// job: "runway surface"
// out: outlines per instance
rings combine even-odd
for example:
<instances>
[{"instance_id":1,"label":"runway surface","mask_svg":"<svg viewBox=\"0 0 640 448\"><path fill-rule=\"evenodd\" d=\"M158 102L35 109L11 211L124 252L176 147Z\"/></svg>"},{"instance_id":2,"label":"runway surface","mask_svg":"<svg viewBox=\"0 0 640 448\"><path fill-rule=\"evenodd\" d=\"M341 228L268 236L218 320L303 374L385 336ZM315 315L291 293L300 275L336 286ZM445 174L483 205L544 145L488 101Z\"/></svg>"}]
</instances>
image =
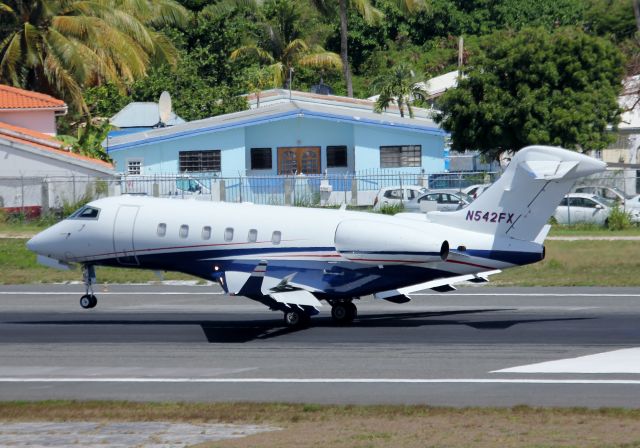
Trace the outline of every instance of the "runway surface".
<instances>
[{"instance_id":1,"label":"runway surface","mask_svg":"<svg viewBox=\"0 0 640 448\"><path fill-rule=\"evenodd\" d=\"M640 407L640 288L498 288L474 287L447 294L427 292L415 295L411 304L397 305L366 298L358 302L359 318L351 326L339 327L330 323L330 308L325 306L310 328L295 330L285 329L280 312L272 312L245 298L224 296L216 286L115 286L97 288L98 308L85 311L78 306L82 285L0 286L0 400L85 399L113 399L155 401L273 401L331 403L389 403L470 406L498 405L603 406Z\"/></svg>"}]
</instances>

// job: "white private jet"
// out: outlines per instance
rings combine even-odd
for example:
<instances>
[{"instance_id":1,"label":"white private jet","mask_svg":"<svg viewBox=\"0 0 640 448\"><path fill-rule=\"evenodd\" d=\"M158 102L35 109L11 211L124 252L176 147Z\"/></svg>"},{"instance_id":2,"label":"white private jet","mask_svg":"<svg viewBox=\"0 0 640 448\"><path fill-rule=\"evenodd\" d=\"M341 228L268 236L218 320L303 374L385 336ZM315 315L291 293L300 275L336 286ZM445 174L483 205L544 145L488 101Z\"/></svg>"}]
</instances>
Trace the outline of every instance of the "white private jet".
<instances>
[{"instance_id":1,"label":"white private jet","mask_svg":"<svg viewBox=\"0 0 640 448\"><path fill-rule=\"evenodd\" d=\"M602 162L581 154L555 147L531 146L518 151L498 181L466 208L453 212L404 213L392 216L332 209L319 209L167 199L127 195L96 200L31 239L26 246L38 254L39 261L49 266L67 268L73 263L82 263L86 293L79 302L83 308L94 308L97 302L92 287L95 281L94 266L110 266L182 272L219 283L228 294L248 297L284 314L286 326L296 326L308 323L311 316L317 313L323 299L332 306L332 319L340 323L351 322L358 312L352 300L368 295L396 303L409 302L408 293L429 288L442 292L455 289L452 285L461 281L486 282L488 276L506 268L534 263L544 258L543 242L549 230L547 221L577 178L602 171L607 166Z\"/></svg>"}]
</instances>

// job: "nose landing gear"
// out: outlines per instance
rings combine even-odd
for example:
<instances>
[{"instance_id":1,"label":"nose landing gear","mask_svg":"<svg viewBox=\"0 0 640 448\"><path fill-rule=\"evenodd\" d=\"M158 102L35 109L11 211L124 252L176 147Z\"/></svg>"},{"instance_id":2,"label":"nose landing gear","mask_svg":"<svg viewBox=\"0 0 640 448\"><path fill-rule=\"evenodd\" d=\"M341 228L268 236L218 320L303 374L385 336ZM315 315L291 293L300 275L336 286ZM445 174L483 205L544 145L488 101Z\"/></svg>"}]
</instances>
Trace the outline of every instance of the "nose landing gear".
<instances>
[{"instance_id":1,"label":"nose landing gear","mask_svg":"<svg viewBox=\"0 0 640 448\"><path fill-rule=\"evenodd\" d=\"M95 273L95 269L93 265L86 264L82 266L83 276L83 280L85 287L85 294L80 299L80 306L85 309L89 309L94 308L97 304L97 299L94 294L92 285L95 283L96 278Z\"/></svg>"}]
</instances>

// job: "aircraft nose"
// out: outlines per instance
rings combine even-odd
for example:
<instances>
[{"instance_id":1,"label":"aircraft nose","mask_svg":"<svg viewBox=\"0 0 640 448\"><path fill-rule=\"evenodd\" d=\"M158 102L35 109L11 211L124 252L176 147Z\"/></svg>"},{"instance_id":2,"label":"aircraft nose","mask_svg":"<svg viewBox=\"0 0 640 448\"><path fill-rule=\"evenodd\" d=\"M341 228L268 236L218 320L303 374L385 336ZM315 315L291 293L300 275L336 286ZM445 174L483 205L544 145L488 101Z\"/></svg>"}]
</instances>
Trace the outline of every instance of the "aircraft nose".
<instances>
[{"instance_id":1,"label":"aircraft nose","mask_svg":"<svg viewBox=\"0 0 640 448\"><path fill-rule=\"evenodd\" d=\"M26 245L29 250L36 253L41 253L44 243L45 237L44 239L43 234L44 232L40 232L33 237L27 241Z\"/></svg>"}]
</instances>

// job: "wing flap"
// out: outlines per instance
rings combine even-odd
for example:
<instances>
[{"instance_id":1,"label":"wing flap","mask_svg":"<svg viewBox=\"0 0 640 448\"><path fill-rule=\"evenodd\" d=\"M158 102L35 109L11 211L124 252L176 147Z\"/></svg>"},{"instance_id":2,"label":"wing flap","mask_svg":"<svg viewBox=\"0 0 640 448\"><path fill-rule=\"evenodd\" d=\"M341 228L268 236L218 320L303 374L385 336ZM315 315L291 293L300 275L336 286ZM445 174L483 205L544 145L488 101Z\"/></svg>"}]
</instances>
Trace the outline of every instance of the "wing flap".
<instances>
[{"instance_id":1,"label":"wing flap","mask_svg":"<svg viewBox=\"0 0 640 448\"><path fill-rule=\"evenodd\" d=\"M304 305L314 307L321 307L322 305L314 295L308 291L299 289L300 290L296 290L284 292L273 292L268 295L278 302L289 305Z\"/></svg>"}]
</instances>

